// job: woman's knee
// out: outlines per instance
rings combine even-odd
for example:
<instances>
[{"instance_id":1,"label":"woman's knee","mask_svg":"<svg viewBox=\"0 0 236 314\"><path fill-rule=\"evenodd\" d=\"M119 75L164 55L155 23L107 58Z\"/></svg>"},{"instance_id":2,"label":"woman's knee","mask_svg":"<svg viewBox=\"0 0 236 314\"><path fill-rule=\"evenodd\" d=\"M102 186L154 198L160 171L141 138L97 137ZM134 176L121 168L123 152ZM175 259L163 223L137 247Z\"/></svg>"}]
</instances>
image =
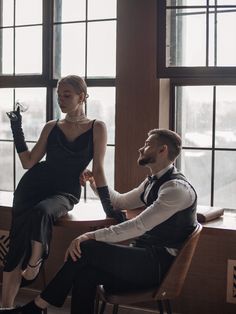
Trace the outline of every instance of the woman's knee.
<instances>
[{"instance_id":1,"label":"woman's knee","mask_svg":"<svg viewBox=\"0 0 236 314\"><path fill-rule=\"evenodd\" d=\"M51 220L52 220L53 223L53 216L51 215L50 208L47 207L49 206L44 206L46 205L42 203L38 203L38 204L34 206L34 208L32 212L32 219L37 221L38 222L44 219Z\"/></svg>"}]
</instances>

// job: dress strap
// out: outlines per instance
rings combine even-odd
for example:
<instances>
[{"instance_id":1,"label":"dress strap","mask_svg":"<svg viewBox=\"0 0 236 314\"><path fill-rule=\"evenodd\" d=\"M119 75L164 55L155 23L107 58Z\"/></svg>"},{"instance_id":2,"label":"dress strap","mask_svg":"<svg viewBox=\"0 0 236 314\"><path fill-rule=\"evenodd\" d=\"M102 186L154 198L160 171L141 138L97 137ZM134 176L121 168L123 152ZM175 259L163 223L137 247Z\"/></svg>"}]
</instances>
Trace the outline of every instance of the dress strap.
<instances>
[{"instance_id":1,"label":"dress strap","mask_svg":"<svg viewBox=\"0 0 236 314\"><path fill-rule=\"evenodd\" d=\"M92 123L92 127L91 128L93 129L95 121L97 120L95 118Z\"/></svg>"}]
</instances>

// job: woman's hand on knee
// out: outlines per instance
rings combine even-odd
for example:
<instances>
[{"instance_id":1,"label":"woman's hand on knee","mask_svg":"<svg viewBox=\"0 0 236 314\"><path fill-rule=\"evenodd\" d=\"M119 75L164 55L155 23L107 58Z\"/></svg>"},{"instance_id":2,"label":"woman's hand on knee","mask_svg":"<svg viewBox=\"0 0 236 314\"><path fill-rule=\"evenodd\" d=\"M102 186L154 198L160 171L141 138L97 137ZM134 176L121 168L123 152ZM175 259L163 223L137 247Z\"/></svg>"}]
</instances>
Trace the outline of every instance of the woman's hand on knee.
<instances>
[{"instance_id":1,"label":"woman's hand on knee","mask_svg":"<svg viewBox=\"0 0 236 314\"><path fill-rule=\"evenodd\" d=\"M81 249L80 245L82 241L83 242L87 240L93 239L95 238L91 236L91 232L90 234L86 234L86 233L82 235L81 235L78 237L74 239L73 239L68 248L65 255L64 261L68 261L67 260L70 254L70 258L71 257L73 261L75 261L79 258L81 257L82 251L81 253Z\"/></svg>"}]
</instances>

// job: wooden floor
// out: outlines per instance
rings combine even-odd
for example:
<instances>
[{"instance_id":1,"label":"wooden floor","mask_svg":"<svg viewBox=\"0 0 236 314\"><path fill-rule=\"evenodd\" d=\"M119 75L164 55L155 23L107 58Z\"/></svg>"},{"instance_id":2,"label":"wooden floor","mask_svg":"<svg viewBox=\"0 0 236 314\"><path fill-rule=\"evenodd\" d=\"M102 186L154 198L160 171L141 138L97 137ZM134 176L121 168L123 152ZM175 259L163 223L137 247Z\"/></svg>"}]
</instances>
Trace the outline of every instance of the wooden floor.
<instances>
[{"instance_id":1,"label":"wooden floor","mask_svg":"<svg viewBox=\"0 0 236 314\"><path fill-rule=\"evenodd\" d=\"M16 299L16 304L21 305L26 303L33 299L38 293L38 291L34 290L25 289L21 289ZM70 298L67 299L69 300L67 300L62 308L50 307L49 306L48 313L49 314L70 314ZM120 314L156 314L159 312L155 312L146 310L145 311L140 309L134 308L120 308L119 313ZM105 312L105 314L111 314L112 310L110 306L108 306ZM82 313L80 314L84 314L86 313Z\"/></svg>"}]
</instances>

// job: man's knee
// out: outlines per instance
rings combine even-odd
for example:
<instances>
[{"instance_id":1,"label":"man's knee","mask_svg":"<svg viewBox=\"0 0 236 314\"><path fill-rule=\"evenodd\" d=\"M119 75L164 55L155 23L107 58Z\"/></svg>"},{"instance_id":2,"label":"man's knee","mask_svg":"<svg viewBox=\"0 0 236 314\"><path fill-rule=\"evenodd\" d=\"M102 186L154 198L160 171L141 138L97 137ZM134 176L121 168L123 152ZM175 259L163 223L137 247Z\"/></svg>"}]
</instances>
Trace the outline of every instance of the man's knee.
<instances>
[{"instance_id":1,"label":"man's knee","mask_svg":"<svg viewBox=\"0 0 236 314\"><path fill-rule=\"evenodd\" d=\"M100 261L98 260L105 258L109 252L109 244L107 243L94 240L89 240L82 242L80 246L81 248L82 256L86 261L89 265L96 265L102 261Z\"/></svg>"},{"instance_id":2,"label":"man's knee","mask_svg":"<svg viewBox=\"0 0 236 314\"><path fill-rule=\"evenodd\" d=\"M82 252L86 252L95 249L93 248L97 248L99 242L95 240L94 240L90 239L92 240L87 240L83 242L82 241L80 245Z\"/></svg>"}]
</instances>

